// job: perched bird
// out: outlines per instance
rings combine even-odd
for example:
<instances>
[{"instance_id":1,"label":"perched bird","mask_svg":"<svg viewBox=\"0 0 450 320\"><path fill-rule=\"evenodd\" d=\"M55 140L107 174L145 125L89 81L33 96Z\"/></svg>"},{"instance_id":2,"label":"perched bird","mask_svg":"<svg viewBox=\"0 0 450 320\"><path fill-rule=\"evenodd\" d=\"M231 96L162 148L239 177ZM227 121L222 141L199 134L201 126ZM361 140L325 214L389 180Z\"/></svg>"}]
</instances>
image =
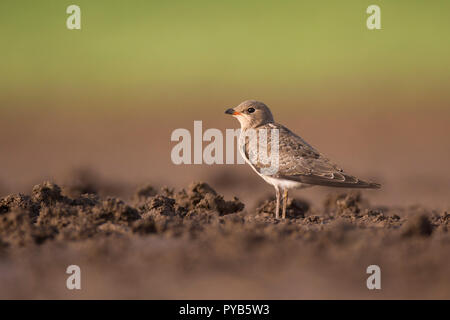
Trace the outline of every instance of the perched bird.
<instances>
[{"instance_id":1,"label":"perched bird","mask_svg":"<svg viewBox=\"0 0 450 320\"><path fill-rule=\"evenodd\" d=\"M316 150L303 139L282 125L275 122L270 110L264 103L253 100L243 102L236 107L224 111L237 119L241 126L241 135L239 148L244 159L266 182L274 186L276 193L276 202L275 217L279 218L281 191L283 198L282 218L285 219L288 194L288 189L309 187L314 185L334 187L353 188L366 188L375 189L380 188L380 183L366 182L346 173L327 158ZM270 146L272 137L270 133L275 128L278 133L278 170L272 174L268 174L263 170L268 166L258 161L251 161L250 155L256 153L255 144L251 143L247 137L250 130L260 132L260 128L268 131L265 142Z\"/></svg>"}]
</instances>

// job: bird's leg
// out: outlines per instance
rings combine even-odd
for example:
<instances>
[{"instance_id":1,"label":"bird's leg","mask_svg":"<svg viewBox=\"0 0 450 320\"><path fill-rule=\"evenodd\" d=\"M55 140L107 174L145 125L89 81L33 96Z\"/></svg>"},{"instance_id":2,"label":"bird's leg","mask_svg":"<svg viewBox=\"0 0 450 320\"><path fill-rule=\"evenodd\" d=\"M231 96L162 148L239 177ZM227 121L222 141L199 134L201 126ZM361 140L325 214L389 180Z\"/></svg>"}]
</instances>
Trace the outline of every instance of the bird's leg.
<instances>
[{"instance_id":1,"label":"bird's leg","mask_svg":"<svg viewBox=\"0 0 450 320\"><path fill-rule=\"evenodd\" d=\"M285 219L286 217L286 210L288 198L288 190L286 187L283 191L283 204L282 219Z\"/></svg>"},{"instance_id":2,"label":"bird's leg","mask_svg":"<svg viewBox=\"0 0 450 320\"><path fill-rule=\"evenodd\" d=\"M280 192L279 187L275 187L276 193L276 201L275 218L278 219L279 219L280 200Z\"/></svg>"}]
</instances>

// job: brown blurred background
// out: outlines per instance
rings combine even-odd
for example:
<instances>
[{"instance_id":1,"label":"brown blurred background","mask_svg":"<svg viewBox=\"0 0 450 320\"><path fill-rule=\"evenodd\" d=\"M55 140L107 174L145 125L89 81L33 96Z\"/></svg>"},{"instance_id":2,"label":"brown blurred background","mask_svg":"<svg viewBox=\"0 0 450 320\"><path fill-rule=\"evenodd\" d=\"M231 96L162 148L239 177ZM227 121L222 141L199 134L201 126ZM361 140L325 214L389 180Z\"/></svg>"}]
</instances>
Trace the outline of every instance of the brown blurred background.
<instances>
[{"instance_id":1,"label":"brown blurred background","mask_svg":"<svg viewBox=\"0 0 450 320\"><path fill-rule=\"evenodd\" d=\"M273 190L246 165L173 165L170 156L171 149L176 143L170 141L171 132L177 128L186 128L193 132L193 120L203 120L203 130L210 128L232 128L238 126L238 122L222 113L227 103L212 102L210 107L201 108L183 117L175 115L172 119L144 110L134 110L121 114L105 111L95 111L88 113L69 113L52 110L38 113L27 111L8 115L0 120L2 155L0 159L1 175L1 195L19 192L29 193L32 186L45 180L51 180L63 185L70 184L80 172L88 171L89 176L100 183L111 185L111 195L129 196L140 185L151 183L156 187L167 186L179 188L187 186L192 181L206 181L227 196L237 195L249 206L272 194ZM434 208L447 208L450 204L448 194L450 187L450 170L447 164L450 157L448 115L445 111L416 111L408 113L392 112L375 113L355 112L340 114L336 112L303 112L300 107L294 112L283 108L286 102L274 100L272 104L276 119L295 131L317 148L336 161L349 172L359 176L381 182L384 187L380 190L364 192L376 205L410 205L419 203ZM319 187L307 190L297 191L293 194L314 201L319 201L330 189ZM171 106L159 104L164 111Z\"/></svg>"}]
</instances>

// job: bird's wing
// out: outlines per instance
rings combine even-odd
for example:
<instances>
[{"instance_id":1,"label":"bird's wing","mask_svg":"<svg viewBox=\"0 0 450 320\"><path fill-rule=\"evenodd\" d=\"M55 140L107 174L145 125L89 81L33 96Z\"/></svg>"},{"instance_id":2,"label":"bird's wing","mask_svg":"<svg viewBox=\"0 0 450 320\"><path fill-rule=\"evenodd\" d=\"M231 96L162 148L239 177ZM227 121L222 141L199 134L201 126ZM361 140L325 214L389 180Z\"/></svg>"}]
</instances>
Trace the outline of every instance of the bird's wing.
<instances>
[{"instance_id":1,"label":"bird's wing","mask_svg":"<svg viewBox=\"0 0 450 320\"><path fill-rule=\"evenodd\" d=\"M277 172L272 175L275 178L290 180L307 184L340 187L371 188L379 188L380 184L365 182L355 177L345 173L342 169L316 150L300 137L295 134L285 127L278 124L269 124L262 127L265 129L279 129L279 160ZM267 166L257 162L252 165L259 172ZM272 136L269 131L267 134L267 143L270 147ZM246 156L249 156L249 144L247 143L245 148Z\"/></svg>"}]
</instances>

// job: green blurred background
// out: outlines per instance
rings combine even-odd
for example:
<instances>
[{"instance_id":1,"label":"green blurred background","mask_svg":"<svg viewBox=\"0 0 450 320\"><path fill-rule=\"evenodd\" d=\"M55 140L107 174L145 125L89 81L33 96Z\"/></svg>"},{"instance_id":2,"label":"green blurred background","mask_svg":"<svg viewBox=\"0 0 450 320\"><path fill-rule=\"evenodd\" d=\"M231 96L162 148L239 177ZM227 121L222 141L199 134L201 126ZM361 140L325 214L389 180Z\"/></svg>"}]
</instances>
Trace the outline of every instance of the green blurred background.
<instances>
[{"instance_id":1,"label":"green blurred background","mask_svg":"<svg viewBox=\"0 0 450 320\"><path fill-rule=\"evenodd\" d=\"M255 98L287 108L300 106L306 110L361 110L424 109L429 108L448 109L450 98L450 1L391 0L319 1L144 1L83 0L61 1L1 0L0 5L0 36L1 40L0 79L0 100L2 109L24 108L29 109L58 108L64 110L115 110L146 109L166 115L158 106L171 106L171 110L182 111L234 104L249 98ZM81 7L82 30L67 30L66 25L66 7L74 3ZM366 7L374 3L381 7L382 30L367 30L366 25Z\"/></svg>"}]
</instances>

